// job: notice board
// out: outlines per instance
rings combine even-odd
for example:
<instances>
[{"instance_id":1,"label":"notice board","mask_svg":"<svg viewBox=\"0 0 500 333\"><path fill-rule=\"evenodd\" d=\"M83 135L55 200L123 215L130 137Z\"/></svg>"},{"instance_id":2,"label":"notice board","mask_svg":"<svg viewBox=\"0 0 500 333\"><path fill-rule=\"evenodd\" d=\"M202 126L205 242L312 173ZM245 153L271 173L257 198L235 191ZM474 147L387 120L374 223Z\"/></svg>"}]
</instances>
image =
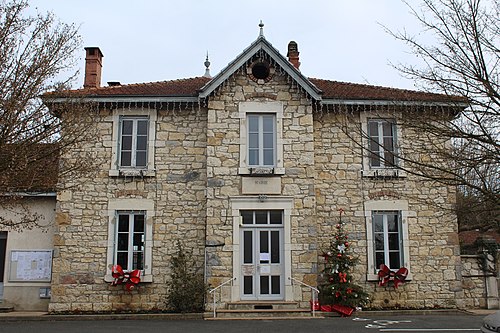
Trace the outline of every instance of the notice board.
<instances>
[{"instance_id":1,"label":"notice board","mask_svg":"<svg viewBox=\"0 0 500 333\"><path fill-rule=\"evenodd\" d=\"M10 262L9 281L14 282L51 282L52 258L53 250L11 250Z\"/></svg>"}]
</instances>

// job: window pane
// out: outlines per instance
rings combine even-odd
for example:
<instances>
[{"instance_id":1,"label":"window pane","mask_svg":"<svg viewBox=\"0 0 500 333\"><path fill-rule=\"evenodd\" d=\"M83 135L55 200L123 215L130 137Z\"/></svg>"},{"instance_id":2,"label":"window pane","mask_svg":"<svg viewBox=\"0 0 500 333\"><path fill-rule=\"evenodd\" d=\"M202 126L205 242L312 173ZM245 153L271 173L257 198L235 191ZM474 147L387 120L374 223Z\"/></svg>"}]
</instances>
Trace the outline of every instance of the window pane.
<instances>
[{"instance_id":1,"label":"window pane","mask_svg":"<svg viewBox=\"0 0 500 333\"><path fill-rule=\"evenodd\" d=\"M128 256L127 252L118 252L117 255L117 264L121 266L123 268L121 269L127 270L128 268Z\"/></svg>"},{"instance_id":2,"label":"window pane","mask_svg":"<svg viewBox=\"0 0 500 333\"><path fill-rule=\"evenodd\" d=\"M269 276L260 276L260 294L269 294Z\"/></svg>"},{"instance_id":3,"label":"window pane","mask_svg":"<svg viewBox=\"0 0 500 333\"><path fill-rule=\"evenodd\" d=\"M270 133L267 133L263 134L263 148L274 148L274 134Z\"/></svg>"},{"instance_id":4,"label":"window pane","mask_svg":"<svg viewBox=\"0 0 500 333\"><path fill-rule=\"evenodd\" d=\"M383 216L378 214L374 214L372 217L374 229L375 232L383 232Z\"/></svg>"},{"instance_id":5,"label":"window pane","mask_svg":"<svg viewBox=\"0 0 500 333\"><path fill-rule=\"evenodd\" d=\"M137 150L144 150L144 152L147 148L147 137L145 136L138 136L137 139Z\"/></svg>"},{"instance_id":6,"label":"window pane","mask_svg":"<svg viewBox=\"0 0 500 333\"><path fill-rule=\"evenodd\" d=\"M263 116L263 132L266 133L273 133L274 131L274 116Z\"/></svg>"},{"instance_id":7,"label":"window pane","mask_svg":"<svg viewBox=\"0 0 500 333\"><path fill-rule=\"evenodd\" d=\"M141 152L137 152L136 157L136 166L138 167L142 167L146 166L146 162L147 156L146 152L142 151Z\"/></svg>"},{"instance_id":8,"label":"window pane","mask_svg":"<svg viewBox=\"0 0 500 333\"><path fill-rule=\"evenodd\" d=\"M251 276L244 276L243 278L244 290L244 294L253 294L253 277Z\"/></svg>"},{"instance_id":9,"label":"window pane","mask_svg":"<svg viewBox=\"0 0 500 333\"><path fill-rule=\"evenodd\" d=\"M259 137L257 133L253 134L249 134L249 148L251 149L255 148L259 148L259 142L258 137Z\"/></svg>"},{"instance_id":10,"label":"window pane","mask_svg":"<svg viewBox=\"0 0 500 333\"><path fill-rule=\"evenodd\" d=\"M393 139L391 138L384 138L383 143L384 149L388 151L393 151Z\"/></svg>"},{"instance_id":11,"label":"window pane","mask_svg":"<svg viewBox=\"0 0 500 333\"><path fill-rule=\"evenodd\" d=\"M389 250L399 250L399 234L390 233L388 237L389 237Z\"/></svg>"},{"instance_id":12,"label":"window pane","mask_svg":"<svg viewBox=\"0 0 500 333\"><path fill-rule=\"evenodd\" d=\"M246 211L242 210L241 212L240 210L240 214L242 218L243 222L243 224L253 224L253 211Z\"/></svg>"},{"instance_id":13,"label":"window pane","mask_svg":"<svg viewBox=\"0 0 500 333\"><path fill-rule=\"evenodd\" d=\"M368 129L370 138L371 137L378 137L378 122L374 121L370 121L368 124Z\"/></svg>"},{"instance_id":14,"label":"window pane","mask_svg":"<svg viewBox=\"0 0 500 333\"><path fill-rule=\"evenodd\" d=\"M398 215L396 214L387 214L388 231L391 232L398 232L399 228L398 227Z\"/></svg>"},{"instance_id":15,"label":"window pane","mask_svg":"<svg viewBox=\"0 0 500 333\"><path fill-rule=\"evenodd\" d=\"M254 166L259 165L258 150L251 149L250 151L249 149L249 165L250 165Z\"/></svg>"},{"instance_id":16,"label":"window pane","mask_svg":"<svg viewBox=\"0 0 500 333\"><path fill-rule=\"evenodd\" d=\"M122 136L122 144L121 149L124 150L131 150L132 148L132 136Z\"/></svg>"},{"instance_id":17,"label":"window pane","mask_svg":"<svg viewBox=\"0 0 500 333\"><path fill-rule=\"evenodd\" d=\"M128 240L129 234L127 233L120 233L118 234L117 247L118 251L127 251L128 249Z\"/></svg>"},{"instance_id":18,"label":"window pane","mask_svg":"<svg viewBox=\"0 0 500 333\"><path fill-rule=\"evenodd\" d=\"M382 123L383 129L383 135L387 137L388 136L392 137L393 135L393 125L392 123L387 121L383 121Z\"/></svg>"},{"instance_id":19,"label":"window pane","mask_svg":"<svg viewBox=\"0 0 500 333\"><path fill-rule=\"evenodd\" d=\"M260 252L261 254L265 253L269 253L269 238L268 231L260 231ZM261 263L267 263L270 261L268 260L260 260Z\"/></svg>"},{"instance_id":20,"label":"window pane","mask_svg":"<svg viewBox=\"0 0 500 333\"><path fill-rule=\"evenodd\" d=\"M283 215L281 210L273 210L271 211L270 212L270 224L282 224L282 219Z\"/></svg>"},{"instance_id":21,"label":"window pane","mask_svg":"<svg viewBox=\"0 0 500 333\"><path fill-rule=\"evenodd\" d=\"M280 294L280 280L281 282L280 276L271 276L271 293L274 294Z\"/></svg>"},{"instance_id":22,"label":"window pane","mask_svg":"<svg viewBox=\"0 0 500 333\"><path fill-rule=\"evenodd\" d=\"M128 232L129 230L129 215L119 215L118 218L118 231L121 232Z\"/></svg>"},{"instance_id":23,"label":"window pane","mask_svg":"<svg viewBox=\"0 0 500 333\"><path fill-rule=\"evenodd\" d=\"M134 252L133 261L133 265L132 269L137 269L141 270L145 267L144 266L143 252Z\"/></svg>"},{"instance_id":24,"label":"window pane","mask_svg":"<svg viewBox=\"0 0 500 333\"><path fill-rule=\"evenodd\" d=\"M145 216L141 214L142 215L134 215L134 232L144 232L144 220Z\"/></svg>"},{"instance_id":25,"label":"window pane","mask_svg":"<svg viewBox=\"0 0 500 333\"><path fill-rule=\"evenodd\" d=\"M267 224L268 222L268 211L264 211L260 210L262 211L255 211L255 223L258 224Z\"/></svg>"},{"instance_id":26,"label":"window pane","mask_svg":"<svg viewBox=\"0 0 500 333\"><path fill-rule=\"evenodd\" d=\"M258 120L258 116L254 115L249 115L248 118L248 125L249 131L250 133L254 133L258 132L259 128Z\"/></svg>"},{"instance_id":27,"label":"window pane","mask_svg":"<svg viewBox=\"0 0 500 333\"><path fill-rule=\"evenodd\" d=\"M381 233L376 233L375 236L375 249L378 250L384 250L384 235Z\"/></svg>"},{"instance_id":28,"label":"window pane","mask_svg":"<svg viewBox=\"0 0 500 333\"><path fill-rule=\"evenodd\" d=\"M132 135L133 131L133 121L131 120L123 120L122 123L122 134L131 135Z\"/></svg>"},{"instance_id":29,"label":"window pane","mask_svg":"<svg viewBox=\"0 0 500 333\"><path fill-rule=\"evenodd\" d=\"M385 263L384 254L383 252L376 252L376 269L379 269L381 264L383 264Z\"/></svg>"},{"instance_id":30,"label":"window pane","mask_svg":"<svg viewBox=\"0 0 500 333\"><path fill-rule=\"evenodd\" d=\"M271 263L280 263L280 232L278 231L271 231Z\"/></svg>"},{"instance_id":31,"label":"window pane","mask_svg":"<svg viewBox=\"0 0 500 333\"><path fill-rule=\"evenodd\" d=\"M121 155L121 166L131 166L131 152L122 152Z\"/></svg>"},{"instance_id":32,"label":"window pane","mask_svg":"<svg viewBox=\"0 0 500 333\"><path fill-rule=\"evenodd\" d=\"M252 231L244 231L244 240L243 238L244 244L244 263L253 263L253 250L252 252L253 246L253 242Z\"/></svg>"},{"instance_id":33,"label":"window pane","mask_svg":"<svg viewBox=\"0 0 500 333\"><path fill-rule=\"evenodd\" d=\"M148 121L146 120L139 120L137 123L137 134L140 135L147 135L148 125Z\"/></svg>"},{"instance_id":34,"label":"window pane","mask_svg":"<svg viewBox=\"0 0 500 333\"><path fill-rule=\"evenodd\" d=\"M144 248L144 235L141 233L134 233L133 238L133 250L136 251L142 251Z\"/></svg>"},{"instance_id":35,"label":"window pane","mask_svg":"<svg viewBox=\"0 0 500 333\"><path fill-rule=\"evenodd\" d=\"M274 151L272 150L264 150L264 161L263 165L268 166L273 166L274 164Z\"/></svg>"},{"instance_id":36,"label":"window pane","mask_svg":"<svg viewBox=\"0 0 500 333\"><path fill-rule=\"evenodd\" d=\"M385 165L388 166L394 166L395 164L395 158L393 153L389 151L386 151L384 157L385 161Z\"/></svg>"},{"instance_id":37,"label":"window pane","mask_svg":"<svg viewBox=\"0 0 500 333\"><path fill-rule=\"evenodd\" d=\"M389 255L390 265L388 266L392 269L396 269L400 268L400 256L399 252L390 252Z\"/></svg>"}]
</instances>

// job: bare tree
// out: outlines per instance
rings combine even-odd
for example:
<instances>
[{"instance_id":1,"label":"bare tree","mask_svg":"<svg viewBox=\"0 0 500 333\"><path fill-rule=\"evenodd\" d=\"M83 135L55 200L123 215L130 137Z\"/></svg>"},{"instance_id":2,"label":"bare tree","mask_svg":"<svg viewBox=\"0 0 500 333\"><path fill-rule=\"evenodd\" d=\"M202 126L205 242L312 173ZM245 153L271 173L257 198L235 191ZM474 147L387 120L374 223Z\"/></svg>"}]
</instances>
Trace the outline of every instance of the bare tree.
<instances>
[{"instance_id":1,"label":"bare tree","mask_svg":"<svg viewBox=\"0 0 500 333\"><path fill-rule=\"evenodd\" d=\"M396 143L387 144L374 141L368 130L361 130L361 137L352 134L352 130L347 124L353 120L349 112L343 112L349 119L344 124L345 132L358 143L368 157L373 156L373 150L385 152L377 155L385 164L438 183L456 186L465 195L472 195L481 200L478 209L492 209L491 217L500 214L500 116L500 96L499 92L500 76L500 0L423 0L418 8L413 3L405 2L413 15L421 23L423 30L415 36L404 30L397 32L387 29L389 33L409 46L411 53L418 58L418 65L399 64L395 66L403 75L415 81L418 87L427 92L438 93L442 96L432 95L427 103L408 103L403 106L397 103L372 111L388 121L394 121L401 130L404 138Z\"/></svg>"},{"instance_id":2,"label":"bare tree","mask_svg":"<svg viewBox=\"0 0 500 333\"><path fill-rule=\"evenodd\" d=\"M77 112L84 104L71 102L68 98L66 103L59 103L57 107L50 111L40 97L48 92L67 89L76 72L61 81L57 80L67 73L75 64L74 52L80 48L81 43L77 27L58 22L52 13L32 15L27 14L28 0L1 0L0 5L0 169L0 209L16 211L21 217L15 221L0 216L0 226L23 227L33 227L36 223L38 216L25 207L15 210L23 203L19 195L40 191L57 191L57 173L71 173L78 169L89 169L83 158L77 163L60 163L58 157L78 142L90 136L89 130L71 124L88 122L91 108L86 105L87 112Z\"/></svg>"}]
</instances>

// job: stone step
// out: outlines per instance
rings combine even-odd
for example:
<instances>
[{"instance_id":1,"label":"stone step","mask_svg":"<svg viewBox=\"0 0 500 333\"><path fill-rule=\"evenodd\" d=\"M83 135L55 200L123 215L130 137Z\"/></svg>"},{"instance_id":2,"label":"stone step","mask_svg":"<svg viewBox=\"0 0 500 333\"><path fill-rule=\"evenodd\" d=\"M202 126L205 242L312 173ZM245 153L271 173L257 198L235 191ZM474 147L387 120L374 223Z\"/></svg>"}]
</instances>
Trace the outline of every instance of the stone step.
<instances>
[{"instance_id":1,"label":"stone step","mask_svg":"<svg viewBox=\"0 0 500 333\"><path fill-rule=\"evenodd\" d=\"M297 302L289 301L240 301L236 302L231 302L227 303L227 310L263 310L284 309L298 309L299 307Z\"/></svg>"},{"instance_id":2,"label":"stone step","mask_svg":"<svg viewBox=\"0 0 500 333\"><path fill-rule=\"evenodd\" d=\"M14 308L13 307L5 306L0 306L0 313L2 313L13 312L14 310Z\"/></svg>"},{"instance_id":3,"label":"stone step","mask_svg":"<svg viewBox=\"0 0 500 333\"><path fill-rule=\"evenodd\" d=\"M251 319L264 318L268 319L299 318L312 318L311 310L305 309L250 309L246 310L240 309L221 309L216 311L216 318L221 319ZM205 319L210 319L209 317Z\"/></svg>"}]
</instances>

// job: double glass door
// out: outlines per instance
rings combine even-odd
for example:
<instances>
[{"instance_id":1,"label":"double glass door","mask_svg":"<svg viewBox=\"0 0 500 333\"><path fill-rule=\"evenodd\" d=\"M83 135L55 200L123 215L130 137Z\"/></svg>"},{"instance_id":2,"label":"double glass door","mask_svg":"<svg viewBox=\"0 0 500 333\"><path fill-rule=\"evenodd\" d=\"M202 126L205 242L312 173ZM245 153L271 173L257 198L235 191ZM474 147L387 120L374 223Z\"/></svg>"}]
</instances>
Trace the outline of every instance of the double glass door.
<instances>
[{"instance_id":1,"label":"double glass door","mask_svg":"<svg viewBox=\"0 0 500 333\"><path fill-rule=\"evenodd\" d=\"M241 260L241 300L278 300L283 299L284 273L283 242L283 210L258 210L252 211L246 210L241 212L242 221L241 230L242 249Z\"/></svg>"}]
</instances>

